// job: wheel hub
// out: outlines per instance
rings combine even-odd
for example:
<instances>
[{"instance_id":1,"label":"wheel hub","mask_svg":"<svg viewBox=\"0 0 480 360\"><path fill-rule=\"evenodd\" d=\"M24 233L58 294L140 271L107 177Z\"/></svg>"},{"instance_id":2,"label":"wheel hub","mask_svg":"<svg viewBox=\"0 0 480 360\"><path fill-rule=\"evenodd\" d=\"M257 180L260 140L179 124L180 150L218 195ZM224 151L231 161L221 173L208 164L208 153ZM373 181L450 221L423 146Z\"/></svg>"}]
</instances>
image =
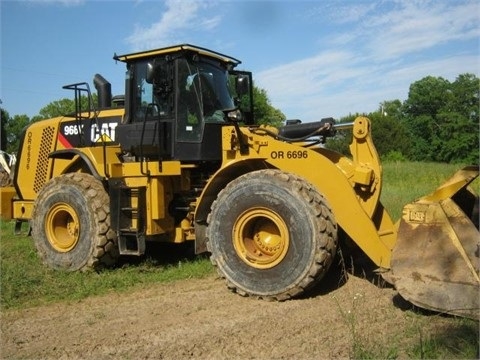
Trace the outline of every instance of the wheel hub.
<instances>
[{"instance_id":1,"label":"wheel hub","mask_svg":"<svg viewBox=\"0 0 480 360\"><path fill-rule=\"evenodd\" d=\"M73 249L76 245L78 243L80 230L80 224L75 210L69 205L65 203L58 203L53 206L48 213L45 221L45 225L47 237L50 243L55 250L59 252L67 252Z\"/></svg>"},{"instance_id":2,"label":"wheel hub","mask_svg":"<svg viewBox=\"0 0 480 360\"><path fill-rule=\"evenodd\" d=\"M237 254L244 262L253 267L261 269L269 269L279 264L283 259L288 251L289 241L289 235L287 227L282 218L276 213L269 209L261 208L255 208L248 210L240 215L235 224L233 232L234 243L234 247Z\"/></svg>"}]
</instances>

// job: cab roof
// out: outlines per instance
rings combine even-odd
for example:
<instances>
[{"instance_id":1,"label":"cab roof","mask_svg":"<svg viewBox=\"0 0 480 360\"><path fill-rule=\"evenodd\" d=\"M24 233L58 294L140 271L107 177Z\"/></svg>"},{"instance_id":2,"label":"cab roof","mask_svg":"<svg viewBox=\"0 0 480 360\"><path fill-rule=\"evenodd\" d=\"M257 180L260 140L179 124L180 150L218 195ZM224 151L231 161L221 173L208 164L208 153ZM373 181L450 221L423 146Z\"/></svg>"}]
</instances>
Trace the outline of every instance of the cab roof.
<instances>
[{"instance_id":1,"label":"cab roof","mask_svg":"<svg viewBox=\"0 0 480 360\"><path fill-rule=\"evenodd\" d=\"M234 67L241 63L241 61L232 57L223 54L204 48L193 45L187 44L183 44L162 48L156 49L122 55L114 55L113 59L124 62L129 62L130 60L134 60L151 57L159 55L173 54L182 51L190 51L205 56L217 59L219 61L232 64Z\"/></svg>"}]
</instances>

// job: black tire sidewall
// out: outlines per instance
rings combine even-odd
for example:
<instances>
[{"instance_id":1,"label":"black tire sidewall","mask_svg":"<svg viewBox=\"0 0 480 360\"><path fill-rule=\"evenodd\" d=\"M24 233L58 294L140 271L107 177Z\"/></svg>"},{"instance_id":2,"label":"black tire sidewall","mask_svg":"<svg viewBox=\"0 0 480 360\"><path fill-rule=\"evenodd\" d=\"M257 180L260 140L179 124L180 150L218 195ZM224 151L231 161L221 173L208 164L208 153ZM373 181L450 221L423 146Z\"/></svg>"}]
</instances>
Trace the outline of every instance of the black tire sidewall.
<instances>
[{"instance_id":1,"label":"black tire sidewall","mask_svg":"<svg viewBox=\"0 0 480 360\"><path fill-rule=\"evenodd\" d=\"M35 206L32 227L32 233L38 251L44 262L55 269L70 270L72 271L84 268L92 258L95 246L95 241L97 237L98 223L93 206L81 184L63 176L61 180L55 179L50 183L40 192ZM59 252L53 247L47 237L45 226L45 220L47 215L51 208L61 202L65 203L73 208L77 215L80 229L78 241L74 248L67 252Z\"/></svg>"}]
</instances>

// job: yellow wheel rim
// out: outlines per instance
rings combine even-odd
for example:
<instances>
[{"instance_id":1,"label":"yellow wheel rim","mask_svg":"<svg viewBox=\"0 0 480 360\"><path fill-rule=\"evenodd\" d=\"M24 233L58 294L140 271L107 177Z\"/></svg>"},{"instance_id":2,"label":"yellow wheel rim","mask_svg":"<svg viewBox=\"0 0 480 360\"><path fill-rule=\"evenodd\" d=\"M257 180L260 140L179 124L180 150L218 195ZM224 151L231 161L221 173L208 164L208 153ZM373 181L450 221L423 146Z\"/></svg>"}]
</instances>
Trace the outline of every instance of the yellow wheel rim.
<instances>
[{"instance_id":1,"label":"yellow wheel rim","mask_svg":"<svg viewBox=\"0 0 480 360\"><path fill-rule=\"evenodd\" d=\"M271 210L264 208L254 208L248 210L239 216L235 224L233 231L233 237L234 247L237 254L243 261L254 268L263 269L273 268L283 260L288 250L289 244L289 234L287 226L281 217Z\"/></svg>"},{"instance_id":2,"label":"yellow wheel rim","mask_svg":"<svg viewBox=\"0 0 480 360\"><path fill-rule=\"evenodd\" d=\"M56 203L49 211L45 220L45 226L47 238L54 249L59 252L67 252L71 250L75 247L79 240L80 226L79 220L76 212L71 206L65 203Z\"/></svg>"}]
</instances>

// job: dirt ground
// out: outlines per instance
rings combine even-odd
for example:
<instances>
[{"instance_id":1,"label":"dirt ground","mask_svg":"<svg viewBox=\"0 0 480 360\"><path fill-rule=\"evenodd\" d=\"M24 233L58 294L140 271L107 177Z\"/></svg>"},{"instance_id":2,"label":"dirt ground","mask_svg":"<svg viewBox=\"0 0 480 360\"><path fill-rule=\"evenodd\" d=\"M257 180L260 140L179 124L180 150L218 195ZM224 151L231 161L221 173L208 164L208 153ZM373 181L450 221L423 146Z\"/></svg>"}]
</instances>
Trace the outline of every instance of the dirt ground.
<instances>
[{"instance_id":1,"label":"dirt ground","mask_svg":"<svg viewBox=\"0 0 480 360\"><path fill-rule=\"evenodd\" d=\"M78 302L64 303L21 310L9 310L2 313L1 326L1 359L326 359L351 358L360 349L384 358L394 348L398 358L412 357L407 351L421 336L447 331L450 319L439 316L420 315L400 309L394 303L396 292L390 288L381 288L361 276L350 276L347 281L335 286L325 282L322 288L304 298L282 302L271 302L242 297L228 291L223 281L213 275L203 279L193 279L158 285L128 293L112 293L106 296L92 297Z\"/></svg>"}]
</instances>

